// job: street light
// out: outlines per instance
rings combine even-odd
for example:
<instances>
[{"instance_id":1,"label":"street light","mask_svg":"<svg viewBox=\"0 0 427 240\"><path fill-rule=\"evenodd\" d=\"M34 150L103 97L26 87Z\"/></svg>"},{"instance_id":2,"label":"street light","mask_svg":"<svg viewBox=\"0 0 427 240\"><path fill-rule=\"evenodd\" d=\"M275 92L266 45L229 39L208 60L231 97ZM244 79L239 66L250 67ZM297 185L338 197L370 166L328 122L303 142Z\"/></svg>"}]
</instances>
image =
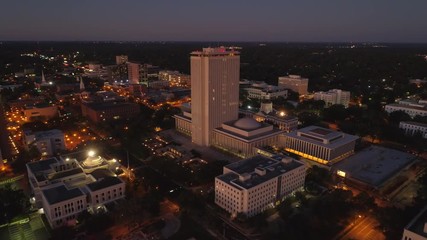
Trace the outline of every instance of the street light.
<instances>
[{"instance_id":1,"label":"street light","mask_svg":"<svg viewBox=\"0 0 427 240\"><path fill-rule=\"evenodd\" d=\"M94 157L95 155L95 151L91 150L88 152L88 156L90 157Z\"/></svg>"}]
</instances>

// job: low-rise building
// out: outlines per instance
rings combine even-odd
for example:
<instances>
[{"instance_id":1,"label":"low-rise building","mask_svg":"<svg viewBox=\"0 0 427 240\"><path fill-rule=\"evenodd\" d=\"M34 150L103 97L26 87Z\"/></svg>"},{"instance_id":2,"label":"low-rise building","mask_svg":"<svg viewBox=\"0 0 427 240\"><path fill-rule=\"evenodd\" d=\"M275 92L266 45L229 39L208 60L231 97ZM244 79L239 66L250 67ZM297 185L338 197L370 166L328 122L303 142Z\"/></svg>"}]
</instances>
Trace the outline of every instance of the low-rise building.
<instances>
[{"instance_id":1,"label":"low-rise building","mask_svg":"<svg viewBox=\"0 0 427 240\"><path fill-rule=\"evenodd\" d=\"M349 156L354 153L356 142L359 138L359 137L341 132L339 132L315 126L310 126L285 134L284 144L286 151L293 153L310 160L329 165L341 160Z\"/></svg>"},{"instance_id":2,"label":"low-rise building","mask_svg":"<svg viewBox=\"0 0 427 240\"><path fill-rule=\"evenodd\" d=\"M79 214L84 211L94 212L105 204L124 198L125 194L125 183L113 172L121 166L114 159L108 160L99 156L95 156L93 152L89 152L89 157L80 161L75 158L64 156L28 163L27 168L28 175L31 191L33 195L32 202L35 207L42 208L45 214L49 225L53 228L65 225L74 225Z\"/></svg>"},{"instance_id":3,"label":"low-rise building","mask_svg":"<svg viewBox=\"0 0 427 240\"><path fill-rule=\"evenodd\" d=\"M258 122L252 118L243 118L236 120L223 123L220 127L213 130L212 139L212 144L213 146L243 158L250 157L256 155L256 147L267 146L276 146L279 142L279 135L284 132L274 127L273 125Z\"/></svg>"},{"instance_id":4,"label":"low-rise building","mask_svg":"<svg viewBox=\"0 0 427 240\"><path fill-rule=\"evenodd\" d=\"M403 121L399 123L399 128L404 130L406 135L410 135L412 136L418 133L422 135L424 137L422 138L427 138L427 124L423 123L414 122L408 121Z\"/></svg>"},{"instance_id":5,"label":"low-rise building","mask_svg":"<svg viewBox=\"0 0 427 240\"><path fill-rule=\"evenodd\" d=\"M166 81L169 83L169 86L186 87L192 86L191 85L191 79L190 75L181 73L177 71L160 71L159 74L159 80Z\"/></svg>"},{"instance_id":6,"label":"low-rise building","mask_svg":"<svg viewBox=\"0 0 427 240\"><path fill-rule=\"evenodd\" d=\"M298 118L294 116L286 114L286 112L284 111L278 111L273 108L273 106L272 102L262 102L261 105L259 112L255 113L250 112L246 113L243 113L247 116L251 116L259 122L265 122L271 124L272 124L285 132L290 132L296 130L298 127Z\"/></svg>"},{"instance_id":7,"label":"low-rise building","mask_svg":"<svg viewBox=\"0 0 427 240\"><path fill-rule=\"evenodd\" d=\"M62 131L57 129L52 129L54 130L34 132L30 131L24 131L23 139L24 145L28 150L32 146L37 147L42 156L52 156L66 149L65 144L64 135Z\"/></svg>"},{"instance_id":8,"label":"low-rise building","mask_svg":"<svg viewBox=\"0 0 427 240\"><path fill-rule=\"evenodd\" d=\"M411 220L411 221L404 229L402 240L427 240L427 206L422 210L421 210L415 218Z\"/></svg>"},{"instance_id":9,"label":"low-rise building","mask_svg":"<svg viewBox=\"0 0 427 240\"><path fill-rule=\"evenodd\" d=\"M308 91L308 87L309 79L305 78L300 77L302 76L296 75L288 75L290 76L286 76L280 77L278 79L278 86L284 88L289 89L300 94L301 95L307 95Z\"/></svg>"},{"instance_id":10,"label":"low-rise building","mask_svg":"<svg viewBox=\"0 0 427 240\"><path fill-rule=\"evenodd\" d=\"M286 99L288 94L288 90L281 87L265 84L267 83L254 83L250 86L243 89L248 93L248 97L251 98L265 100L269 100L274 99L280 97L282 97Z\"/></svg>"},{"instance_id":11,"label":"low-rise building","mask_svg":"<svg viewBox=\"0 0 427 240\"><path fill-rule=\"evenodd\" d=\"M408 114L409 116L413 118L418 115L421 116L427 116L427 109L426 105L422 104L421 106L418 104L415 105L411 104L391 103L393 104L388 104L385 106L385 110L388 114L389 113L397 111L402 111Z\"/></svg>"},{"instance_id":12,"label":"low-rise building","mask_svg":"<svg viewBox=\"0 0 427 240\"><path fill-rule=\"evenodd\" d=\"M138 104L125 102L103 102L99 103L93 102L95 103L82 103L81 106L83 116L88 118L92 121L96 123L105 121L109 121L121 119L127 119L135 116L140 113L140 108Z\"/></svg>"},{"instance_id":13,"label":"low-rise building","mask_svg":"<svg viewBox=\"0 0 427 240\"><path fill-rule=\"evenodd\" d=\"M343 105L346 107L350 106L349 105L350 99L350 93L349 91L345 91L338 89L333 89L326 92L322 92L322 91L314 93L314 100L323 100L325 103L325 107L328 107L335 104L339 104Z\"/></svg>"},{"instance_id":14,"label":"low-rise building","mask_svg":"<svg viewBox=\"0 0 427 240\"><path fill-rule=\"evenodd\" d=\"M288 196L298 190L302 189L304 185L306 168L304 164L292 158L280 156L276 156L271 158L259 155L254 157L230 164L224 167L223 174L215 178L215 203L222 208L234 216L240 213L244 214L249 217L260 213L269 208L276 206Z\"/></svg>"},{"instance_id":15,"label":"low-rise building","mask_svg":"<svg viewBox=\"0 0 427 240\"><path fill-rule=\"evenodd\" d=\"M48 120L58 116L58 107L54 105L42 104L35 104L37 105L29 106L25 106L23 110L23 114L25 118L25 120L29 122L40 119L41 120Z\"/></svg>"}]
</instances>

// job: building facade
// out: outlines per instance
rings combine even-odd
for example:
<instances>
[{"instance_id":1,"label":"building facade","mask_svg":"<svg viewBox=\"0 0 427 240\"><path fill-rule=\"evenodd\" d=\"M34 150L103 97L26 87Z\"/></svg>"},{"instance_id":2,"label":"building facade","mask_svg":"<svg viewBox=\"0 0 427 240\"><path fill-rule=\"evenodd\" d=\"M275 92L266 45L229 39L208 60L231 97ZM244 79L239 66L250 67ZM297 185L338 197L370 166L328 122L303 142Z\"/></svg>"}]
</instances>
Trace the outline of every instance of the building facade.
<instances>
[{"instance_id":1,"label":"building facade","mask_svg":"<svg viewBox=\"0 0 427 240\"><path fill-rule=\"evenodd\" d=\"M308 91L308 87L309 79L305 78L300 77L302 76L296 75L291 75L287 76L279 77L278 81L278 85L279 87L289 89L295 92L297 92L301 95L307 95Z\"/></svg>"},{"instance_id":2,"label":"building facade","mask_svg":"<svg viewBox=\"0 0 427 240\"><path fill-rule=\"evenodd\" d=\"M179 73L178 71L160 71L159 74L159 80L166 81L170 84L168 85L172 87L174 86L181 87L187 87L191 86L191 76L186 74Z\"/></svg>"},{"instance_id":3,"label":"building facade","mask_svg":"<svg viewBox=\"0 0 427 240\"><path fill-rule=\"evenodd\" d=\"M93 103L82 103L81 106L83 116L96 123L101 122L132 118L140 113L140 108L138 104L125 102L103 102L99 103L95 102Z\"/></svg>"},{"instance_id":4,"label":"building facade","mask_svg":"<svg viewBox=\"0 0 427 240\"><path fill-rule=\"evenodd\" d=\"M33 197L31 202L38 208L42 208L50 226L56 228L65 225L74 225L79 214L86 210L92 213L107 203L124 198L125 194L125 183L113 172L121 166L114 160L107 160L98 156L91 155L82 161L72 158L62 156L58 159L54 158L33 162L27 164L27 169L30 186Z\"/></svg>"},{"instance_id":5,"label":"building facade","mask_svg":"<svg viewBox=\"0 0 427 240\"><path fill-rule=\"evenodd\" d=\"M406 135L410 135L412 136L418 133L422 135L424 137L422 138L427 138L427 124L414 122L403 121L399 123L399 128L404 130Z\"/></svg>"},{"instance_id":6,"label":"building facade","mask_svg":"<svg viewBox=\"0 0 427 240\"><path fill-rule=\"evenodd\" d=\"M252 158L230 164L224 167L223 174L215 178L215 203L233 216L235 216L240 213L244 214L249 217L253 216L277 205L294 192L302 189L304 185L306 168L304 164L289 157L277 156L271 158L259 155Z\"/></svg>"},{"instance_id":7,"label":"building facade","mask_svg":"<svg viewBox=\"0 0 427 240\"><path fill-rule=\"evenodd\" d=\"M311 126L304 128L285 134L285 150L305 158L311 160L324 164L329 165L345 158L354 153L356 142L359 138L359 137L341 132L337 132L332 130L314 126Z\"/></svg>"},{"instance_id":8,"label":"building facade","mask_svg":"<svg viewBox=\"0 0 427 240\"><path fill-rule=\"evenodd\" d=\"M239 95L239 82L240 60L239 52L222 48L205 48L201 51L196 51L191 53L191 75L192 123L191 127L192 137L192 141L198 145L207 146L211 145L211 138L213 129L220 127L222 123L233 120L238 119Z\"/></svg>"},{"instance_id":9,"label":"building facade","mask_svg":"<svg viewBox=\"0 0 427 240\"><path fill-rule=\"evenodd\" d=\"M343 105L347 108L349 106L350 98L350 93L349 91L345 91L338 89L333 89L326 92L322 92L322 91L314 93L314 100L323 100L325 103L325 107L328 107L335 104L339 104Z\"/></svg>"},{"instance_id":10,"label":"building facade","mask_svg":"<svg viewBox=\"0 0 427 240\"><path fill-rule=\"evenodd\" d=\"M401 239L404 240L427 240L427 205L425 208L421 210L415 218L411 220L411 222L404 228L403 235Z\"/></svg>"},{"instance_id":11,"label":"building facade","mask_svg":"<svg viewBox=\"0 0 427 240\"><path fill-rule=\"evenodd\" d=\"M263 84L255 84L257 83L253 84L249 87L244 88L244 89L248 94L249 98L265 100L270 100L275 99L279 97L282 97L286 99L288 95L288 90L280 87L271 85Z\"/></svg>"},{"instance_id":12,"label":"building facade","mask_svg":"<svg viewBox=\"0 0 427 240\"><path fill-rule=\"evenodd\" d=\"M256 147L271 146L277 145L279 141L279 136L282 132L282 131L268 124L258 122L252 118L242 118L237 120L223 123L221 127L217 128L212 131L212 145L218 148L240 157L245 158L256 155Z\"/></svg>"},{"instance_id":13,"label":"building facade","mask_svg":"<svg viewBox=\"0 0 427 240\"><path fill-rule=\"evenodd\" d=\"M426 105L421 105L403 104L391 103L393 104L388 104L385 106L385 110L388 114L389 113L397 111L402 111L406 113L413 118L418 115L421 116L427 116L427 109Z\"/></svg>"},{"instance_id":14,"label":"building facade","mask_svg":"<svg viewBox=\"0 0 427 240\"><path fill-rule=\"evenodd\" d=\"M65 144L64 135L62 131L57 129L52 129L54 130L36 132L28 131L24 131L23 142L24 140L24 146L26 146L27 150L32 146L37 147L42 156L52 156L66 149Z\"/></svg>"},{"instance_id":15,"label":"building facade","mask_svg":"<svg viewBox=\"0 0 427 240\"><path fill-rule=\"evenodd\" d=\"M122 65L127 63L128 61L128 56L126 55L117 55L116 58L116 65Z\"/></svg>"},{"instance_id":16,"label":"building facade","mask_svg":"<svg viewBox=\"0 0 427 240\"><path fill-rule=\"evenodd\" d=\"M127 63L128 76L128 80L130 84L138 84L143 81L142 80L143 75L142 74L142 65L138 63L130 62Z\"/></svg>"},{"instance_id":17,"label":"building facade","mask_svg":"<svg viewBox=\"0 0 427 240\"><path fill-rule=\"evenodd\" d=\"M59 107L45 104L40 104L38 105L32 106L28 106L23 109L23 113L26 121L29 122L39 119L46 120L51 119L58 116L58 108Z\"/></svg>"}]
</instances>

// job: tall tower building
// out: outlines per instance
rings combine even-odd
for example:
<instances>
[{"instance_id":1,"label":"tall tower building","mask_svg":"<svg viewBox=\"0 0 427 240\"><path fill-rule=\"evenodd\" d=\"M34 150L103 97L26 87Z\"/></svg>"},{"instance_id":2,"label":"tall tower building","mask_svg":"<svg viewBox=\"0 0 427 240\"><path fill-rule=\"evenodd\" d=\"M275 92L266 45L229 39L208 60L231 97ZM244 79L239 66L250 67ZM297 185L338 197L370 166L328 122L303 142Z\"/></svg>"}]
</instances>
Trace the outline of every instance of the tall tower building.
<instances>
[{"instance_id":1,"label":"tall tower building","mask_svg":"<svg viewBox=\"0 0 427 240\"><path fill-rule=\"evenodd\" d=\"M192 124L191 122L192 141L198 145L209 146L211 142L212 130L215 128L220 127L222 123L238 119L239 95L239 85L240 57L239 52L222 48L203 48L203 51L196 51L191 53L191 105Z\"/></svg>"},{"instance_id":2,"label":"tall tower building","mask_svg":"<svg viewBox=\"0 0 427 240\"><path fill-rule=\"evenodd\" d=\"M137 63L128 62L127 64L128 68L128 79L130 84L139 84L139 83L141 80L141 64Z\"/></svg>"},{"instance_id":3,"label":"tall tower building","mask_svg":"<svg viewBox=\"0 0 427 240\"><path fill-rule=\"evenodd\" d=\"M126 55L120 55L116 56L116 64L119 65L126 64L128 61L128 56Z\"/></svg>"}]
</instances>

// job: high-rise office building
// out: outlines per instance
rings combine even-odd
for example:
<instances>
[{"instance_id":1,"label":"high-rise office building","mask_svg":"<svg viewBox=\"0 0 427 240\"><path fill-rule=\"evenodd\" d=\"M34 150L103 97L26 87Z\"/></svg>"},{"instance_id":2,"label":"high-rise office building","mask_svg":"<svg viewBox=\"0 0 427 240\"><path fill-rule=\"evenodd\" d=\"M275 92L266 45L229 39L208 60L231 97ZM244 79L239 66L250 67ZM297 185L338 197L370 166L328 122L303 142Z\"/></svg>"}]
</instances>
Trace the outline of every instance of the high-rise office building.
<instances>
[{"instance_id":1,"label":"high-rise office building","mask_svg":"<svg viewBox=\"0 0 427 240\"><path fill-rule=\"evenodd\" d=\"M213 129L220 127L222 123L238 119L239 95L239 82L240 56L239 52L222 48L203 48L203 51L196 51L191 53L191 100L192 121L191 125L192 141L197 144L204 146L210 146L212 134Z\"/></svg>"},{"instance_id":2,"label":"high-rise office building","mask_svg":"<svg viewBox=\"0 0 427 240\"><path fill-rule=\"evenodd\" d=\"M141 71L141 64L137 63L128 62L127 64L128 68L128 79L130 84L139 84L141 81L141 76L142 78Z\"/></svg>"},{"instance_id":3,"label":"high-rise office building","mask_svg":"<svg viewBox=\"0 0 427 240\"><path fill-rule=\"evenodd\" d=\"M296 75L291 75L287 76L279 77L278 81L278 85L279 87L289 89L295 92L297 92L301 95L306 95L308 92L308 85L309 79L305 78L300 77L302 76Z\"/></svg>"},{"instance_id":4,"label":"high-rise office building","mask_svg":"<svg viewBox=\"0 0 427 240\"><path fill-rule=\"evenodd\" d=\"M126 55L120 55L116 56L116 64L119 65L126 64L128 61L128 56Z\"/></svg>"}]
</instances>

